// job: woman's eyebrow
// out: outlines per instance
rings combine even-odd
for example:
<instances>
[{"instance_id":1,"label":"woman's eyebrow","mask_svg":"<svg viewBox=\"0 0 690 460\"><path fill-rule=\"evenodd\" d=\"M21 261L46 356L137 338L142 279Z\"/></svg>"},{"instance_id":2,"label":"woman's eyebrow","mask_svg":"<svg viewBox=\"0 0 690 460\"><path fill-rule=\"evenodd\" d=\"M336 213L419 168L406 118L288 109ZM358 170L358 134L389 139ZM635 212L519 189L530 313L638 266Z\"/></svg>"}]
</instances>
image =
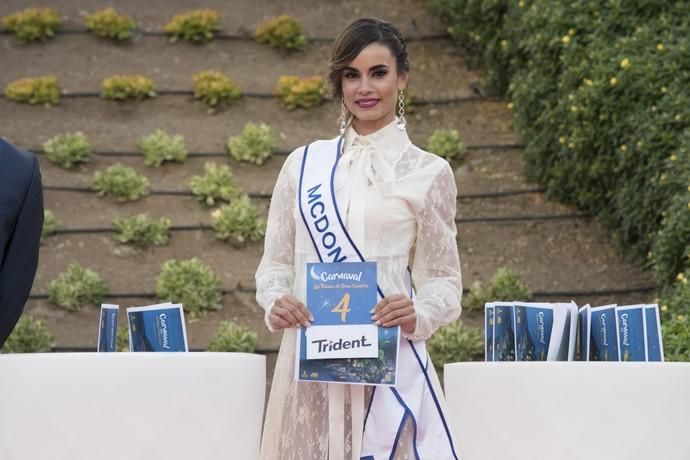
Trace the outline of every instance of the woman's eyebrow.
<instances>
[{"instance_id":1,"label":"woman's eyebrow","mask_svg":"<svg viewBox=\"0 0 690 460\"><path fill-rule=\"evenodd\" d=\"M388 69L388 65L384 64L377 64L379 65L372 66L369 70L370 72L379 70L384 69ZM344 71L348 71L359 72L359 70L355 68L351 67L346 67L342 70Z\"/></svg>"}]
</instances>

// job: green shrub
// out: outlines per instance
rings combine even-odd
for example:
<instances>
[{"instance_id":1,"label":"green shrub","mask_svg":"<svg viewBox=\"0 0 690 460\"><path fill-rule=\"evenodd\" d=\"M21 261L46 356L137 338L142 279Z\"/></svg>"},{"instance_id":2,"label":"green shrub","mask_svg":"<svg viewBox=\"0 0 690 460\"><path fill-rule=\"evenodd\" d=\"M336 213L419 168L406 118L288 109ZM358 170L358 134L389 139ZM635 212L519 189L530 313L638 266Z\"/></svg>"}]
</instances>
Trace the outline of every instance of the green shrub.
<instances>
[{"instance_id":1,"label":"green shrub","mask_svg":"<svg viewBox=\"0 0 690 460\"><path fill-rule=\"evenodd\" d=\"M265 222L262 218L258 217L258 212L255 206L251 202L246 194L230 202L231 204L223 206L212 213L213 220L212 225L214 231L217 238L240 246L246 244L247 241L258 241L264 236L265 230Z\"/></svg>"},{"instance_id":2,"label":"green shrub","mask_svg":"<svg viewBox=\"0 0 690 460\"><path fill-rule=\"evenodd\" d=\"M499 268L492 277L488 284L484 285L478 282L474 283L467 298L463 303L463 307L470 311L478 311L483 309L486 303L496 301L527 301L530 296L528 289L517 273L505 268Z\"/></svg>"},{"instance_id":3,"label":"green shrub","mask_svg":"<svg viewBox=\"0 0 690 460\"><path fill-rule=\"evenodd\" d=\"M656 276L660 286L666 286L673 282L676 274L681 273L690 268L690 185L687 186L687 193L676 195L662 218L661 227L655 240L652 255ZM690 162L690 157L685 160Z\"/></svg>"},{"instance_id":4,"label":"green shrub","mask_svg":"<svg viewBox=\"0 0 690 460\"><path fill-rule=\"evenodd\" d=\"M216 352L236 352L253 353L255 352L258 338L257 333L243 326L238 325L231 321L222 321L218 326L216 334L208 344L207 351Z\"/></svg>"},{"instance_id":5,"label":"green shrub","mask_svg":"<svg viewBox=\"0 0 690 460\"><path fill-rule=\"evenodd\" d=\"M302 25L293 18L287 15L284 15L272 18L260 25L255 32L255 38L258 43L265 43L276 48L281 48L289 50L297 50L304 47L307 42Z\"/></svg>"},{"instance_id":6,"label":"green shrub","mask_svg":"<svg viewBox=\"0 0 690 460\"><path fill-rule=\"evenodd\" d=\"M186 311L194 317L204 310L217 310L221 308L222 304L221 284L219 278L211 269L196 258L184 261L169 260L164 263L157 284L156 293L159 299L183 304Z\"/></svg>"},{"instance_id":7,"label":"green shrub","mask_svg":"<svg viewBox=\"0 0 690 460\"><path fill-rule=\"evenodd\" d=\"M138 75L116 75L103 80L101 84L101 97L107 100L123 101L126 100L139 100L156 97L154 81L147 77Z\"/></svg>"},{"instance_id":8,"label":"green shrub","mask_svg":"<svg viewBox=\"0 0 690 460\"><path fill-rule=\"evenodd\" d=\"M109 7L99 11L89 14L86 18L87 29L96 35L100 37L118 40L126 40L132 37L136 26L135 22L128 16L117 12L114 8Z\"/></svg>"},{"instance_id":9,"label":"green shrub","mask_svg":"<svg viewBox=\"0 0 690 460\"><path fill-rule=\"evenodd\" d=\"M50 302L68 311L78 311L81 306L89 304L95 305L99 305L107 293L107 288L97 273L91 270L82 267L76 263L71 263L68 267L67 271L61 274L49 284L48 291Z\"/></svg>"},{"instance_id":10,"label":"green shrub","mask_svg":"<svg viewBox=\"0 0 690 460\"><path fill-rule=\"evenodd\" d=\"M522 2L522 8L507 0L497 1L439 0L454 12L452 27L480 27L489 37L481 46L506 40L504 60L486 60L489 73L511 81L505 86L513 103L515 122L526 145L523 157L526 176L544 183L549 196L577 206L595 215L610 228L622 251L628 256L653 266L660 292L668 292L676 274L688 268L688 179L690 175L690 92L690 49L687 38L690 22L690 2L650 2L643 0L601 2L594 0L571 2L533 0ZM679 331L668 325L665 340L673 341Z\"/></svg>"},{"instance_id":11,"label":"green shrub","mask_svg":"<svg viewBox=\"0 0 690 460\"><path fill-rule=\"evenodd\" d=\"M56 77L52 76L45 76L33 78L25 78L13 81L7 85L4 92L6 97L11 100L16 102L32 104L57 105L60 101L61 91Z\"/></svg>"},{"instance_id":12,"label":"green shrub","mask_svg":"<svg viewBox=\"0 0 690 460\"><path fill-rule=\"evenodd\" d=\"M82 132L67 133L56 135L44 143L43 147L49 161L67 169L71 168L76 165L89 162L91 159L91 146L87 137Z\"/></svg>"},{"instance_id":13,"label":"green shrub","mask_svg":"<svg viewBox=\"0 0 690 460\"><path fill-rule=\"evenodd\" d=\"M230 137L228 141L227 146L231 156L237 161L253 163L261 166L271 155L273 150L277 145L277 141L270 126L263 123L257 124L251 122L244 125L243 132L238 135Z\"/></svg>"},{"instance_id":14,"label":"green shrub","mask_svg":"<svg viewBox=\"0 0 690 460\"><path fill-rule=\"evenodd\" d=\"M144 163L148 166L160 166L165 162L183 162L186 160L188 153L183 135L171 135L160 129L156 129L155 131L141 139L139 143L139 148L144 157Z\"/></svg>"},{"instance_id":15,"label":"green shrub","mask_svg":"<svg viewBox=\"0 0 690 460\"><path fill-rule=\"evenodd\" d=\"M283 105L289 110L293 110L297 108L310 108L318 105L322 103L326 94L326 87L322 77L316 76L301 78L297 76L283 76L279 78L276 93Z\"/></svg>"},{"instance_id":16,"label":"green shrub","mask_svg":"<svg viewBox=\"0 0 690 460\"><path fill-rule=\"evenodd\" d=\"M436 368L441 369L447 363L466 361L479 361L484 359L484 341L481 329L464 325L462 321L460 320L440 328L431 336L427 343L427 347L433 363Z\"/></svg>"},{"instance_id":17,"label":"green shrub","mask_svg":"<svg viewBox=\"0 0 690 460\"><path fill-rule=\"evenodd\" d=\"M206 163L204 168L205 172L203 176L193 176L189 182L189 187L192 193L203 203L207 206L212 206L219 201L230 202L239 197L242 193L241 189L236 185L230 168L226 165L218 165L214 163Z\"/></svg>"},{"instance_id":18,"label":"green shrub","mask_svg":"<svg viewBox=\"0 0 690 460\"><path fill-rule=\"evenodd\" d=\"M45 40L53 37L61 25L62 21L60 14L56 9L50 8L28 8L2 18L2 27L6 30L14 33L19 41L26 42L37 40Z\"/></svg>"},{"instance_id":19,"label":"green shrub","mask_svg":"<svg viewBox=\"0 0 690 460\"><path fill-rule=\"evenodd\" d=\"M663 335L665 359L673 361L690 361L690 267L683 272L678 273L672 285L666 288L661 300L660 310Z\"/></svg>"},{"instance_id":20,"label":"green shrub","mask_svg":"<svg viewBox=\"0 0 690 460\"><path fill-rule=\"evenodd\" d=\"M149 180L144 176L140 174L133 168L117 163L109 167L104 171L97 171L94 176L93 189L98 192L98 196L113 196L118 202L135 201L149 194Z\"/></svg>"},{"instance_id":21,"label":"green shrub","mask_svg":"<svg viewBox=\"0 0 690 460\"><path fill-rule=\"evenodd\" d=\"M41 237L41 241L48 237L54 234L62 225L62 224L55 216L53 212L47 209L44 209L44 220L42 228Z\"/></svg>"},{"instance_id":22,"label":"green shrub","mask_svg":"<svg viewBox=\"0 0 690 460\"><path fill-rule=\"evenodd\" d=\"M34 353L47 352L51 351L54 339L48 330L44 321L36 319L29 315L24 314L18 321L14 329L1 349L0 353Z\"/></svg>"},{"instance_id":23,"label":"green shrub","mask_svg":"<svg viewBox=\"0 0 690 460\"><path fill-rule=\"evenodd\" d=\"M427 150L447 160L460 160L465 156L466 150L465 144L462 141L457 130L443 129L436 129L427 140L426 147Z\"/></svg>"},{"instance_id":24,"label":"green shrub","mask_svg":"<svg viewBox=\"0 0 690 460\"><path fill-rule=\"evenodd\" d=\"M219 72L211 70L207 70L198 73L193 76L194 92L194 97L201 100L212 108L222 104L230 104L243 96L242 88L229 77Z\"/></svg>"},{"instance_id":25,"label":"green shrub","mask_svg":"<svg viewBox=\"0 0 690 460\"><path fill-rule=\"evenodd\" d=\"M211 9L200 9L182 13L175 15L169 23L165 27L165 32L172 35L171 40L173 43L179 39L197 43L213 40L215 34L219 29L220 14L216 11Z\"/></svg>"},{"instance_id":26,"label":"green shrub","mask_svg":"<svg viewBox=\"0 0 690 460\"><path fill-rule=\"evenodd\" d=\"M116 241L123 244L130 244L141 247L166 245L170 237L170 227L171 223L170 219L162 218L157 221L153 220L146 214L140 214L130 217L116 217L113 221L113 226L117 234L115 237Z\"/></svg>"},{"instance_id":27,"label":"green shrub","mask_svg":"<svg viewBox=\"0 0 690 460\"><path fill-rule=\"evenodd\" d=\"M129 352L130 349L129 344L129 331L127 326L119 326L117 330L116 347L117 351L122 352Z\"/></svg>"}]
</instances>

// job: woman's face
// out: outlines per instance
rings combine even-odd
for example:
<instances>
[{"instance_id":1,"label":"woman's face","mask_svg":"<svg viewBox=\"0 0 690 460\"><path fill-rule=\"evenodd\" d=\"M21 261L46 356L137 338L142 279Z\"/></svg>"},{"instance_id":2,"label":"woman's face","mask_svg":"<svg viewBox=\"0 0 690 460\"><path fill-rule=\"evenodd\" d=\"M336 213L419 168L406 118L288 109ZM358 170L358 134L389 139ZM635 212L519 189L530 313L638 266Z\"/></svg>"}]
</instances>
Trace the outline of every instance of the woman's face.
<instances>
[{"instance_id":1,"label":"woman's face","mask_svg":"<svg viewBox=\"0 0 690 460\"><path fill-rule=\"evenodd\" d=\"M372 43L363 49L353 61L343 70L341 83L344 102L347 108L354 117L353 125L357 132L363 135L372 133L391 122L395 118L397 102L398 91L404 89L407 82L407 73L398 75L396 60L387 46L379 43Z\"/></svg>"}]
</instances>

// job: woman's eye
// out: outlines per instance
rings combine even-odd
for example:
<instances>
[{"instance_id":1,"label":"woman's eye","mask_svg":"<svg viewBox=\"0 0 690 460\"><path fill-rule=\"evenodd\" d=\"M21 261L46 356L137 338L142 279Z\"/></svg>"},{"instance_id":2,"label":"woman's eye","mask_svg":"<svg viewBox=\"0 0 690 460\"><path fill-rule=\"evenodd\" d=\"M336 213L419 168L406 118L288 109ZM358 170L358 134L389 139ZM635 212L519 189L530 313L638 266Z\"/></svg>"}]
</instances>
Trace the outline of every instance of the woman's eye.
<instances>
[{"instance_id":1,"label":"woman's eye","mask_svg":"<svg viewBox=\"0 0 690 460\"><path fill-rule=\"evenodd\" d=\"M378 70L373 73L374 76L377 77L382 77L386 75L387 73L387 71L382 69L383 70Z\"/></svg>"},{"instance_id":2,"label":"woman's eye","mask_svg":"<svg viewBox=\"0 0 690 460\"><path fill-rule=\"evenodd\" d=\"M345 79L353 79L357 77L357 74L352 72L348 72L350 73L345 73L344 76Z\"/></svg>"}]
</instances>

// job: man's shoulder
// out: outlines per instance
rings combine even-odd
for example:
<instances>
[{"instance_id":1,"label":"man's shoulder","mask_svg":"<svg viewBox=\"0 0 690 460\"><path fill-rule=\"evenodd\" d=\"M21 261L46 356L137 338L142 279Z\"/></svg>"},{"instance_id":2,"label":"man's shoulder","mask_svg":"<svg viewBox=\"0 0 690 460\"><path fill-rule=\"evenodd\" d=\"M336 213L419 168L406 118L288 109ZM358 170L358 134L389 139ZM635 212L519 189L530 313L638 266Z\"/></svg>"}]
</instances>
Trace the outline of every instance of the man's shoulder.
<instances>
[{"instance_id":1,"label":"man's shoulder","mask_svg":"<svg viewBox=\"0 0 690 460\"><path fill-rule=\"evenodd\" d=\"M17 174L31 174L34 168L35 158L33 154L10 143L7 139L0 137L0 173L2 170L9 171L14 175Z\"/></svg>"}]
</instances>

